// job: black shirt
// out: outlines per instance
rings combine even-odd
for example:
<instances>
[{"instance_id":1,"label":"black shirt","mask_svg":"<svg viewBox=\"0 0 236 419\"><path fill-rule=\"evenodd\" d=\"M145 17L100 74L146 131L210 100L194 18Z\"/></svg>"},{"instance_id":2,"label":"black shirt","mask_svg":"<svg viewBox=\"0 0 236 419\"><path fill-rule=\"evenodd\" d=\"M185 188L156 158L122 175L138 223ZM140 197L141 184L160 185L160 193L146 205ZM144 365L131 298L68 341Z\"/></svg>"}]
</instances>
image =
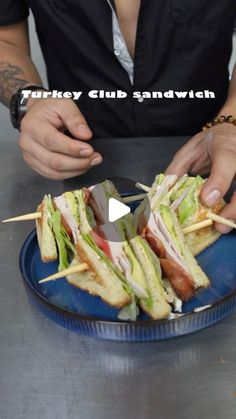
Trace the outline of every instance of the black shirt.
<instances>
[{"instance_id":1,"label":"black shirt","mask_svg":"<svg viewBox=\"0 0 236 419\"><path fill-rule=\"evenodd\" d=\"M227 98L229 79L228 66L232 49L232 37L236 14L236 0L142 0L138 23L136 46L134 61L134 86L131 85L128 75L114 54L112 27L112 12L106 0L5 0L0 2L0 25L9 25L27 18L29 9L33 12L40 42L46 64L50 89L69 91L84 91L78 104L96 137L133 136L150 136L192 134L198 132L204 123L215 116ZM136 99L132 99L131 91L166 91L170 89L181 91L188 91L192 89L196 91L209 90L215 92L216 99L146 99L141 103ZM91 99L87 97L87 92L93 89L109 91L121 89L131 94L127 99Z\"/></svg>"}]
</instances>

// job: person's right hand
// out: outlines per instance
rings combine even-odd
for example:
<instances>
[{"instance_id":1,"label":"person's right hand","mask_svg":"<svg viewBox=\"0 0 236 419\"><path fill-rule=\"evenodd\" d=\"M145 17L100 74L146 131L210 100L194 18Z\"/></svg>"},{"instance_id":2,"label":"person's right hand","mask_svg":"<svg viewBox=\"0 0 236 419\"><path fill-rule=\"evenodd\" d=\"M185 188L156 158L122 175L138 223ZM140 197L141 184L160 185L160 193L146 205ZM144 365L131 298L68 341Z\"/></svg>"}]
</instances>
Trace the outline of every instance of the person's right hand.
<instances>
[{"instance_id":1,"label":"person's right hand","mask_svg":"<svg viewBox=\"0 0 236 419\"><path fill-rule=\"evenodd\" d=\"M93 148L86 142L92 138L92 133L85 119L74 102L70 99L30 99L28 103L28 110L21 123L21 130L19 142L23 155L24 159L30 167L43 176L51 179L60 180L74 177L82 174L102 162L102 156L98 153L94 152ZM74 138L71 138L63 133L67 129Z\"/></svg>"}]
</instances>

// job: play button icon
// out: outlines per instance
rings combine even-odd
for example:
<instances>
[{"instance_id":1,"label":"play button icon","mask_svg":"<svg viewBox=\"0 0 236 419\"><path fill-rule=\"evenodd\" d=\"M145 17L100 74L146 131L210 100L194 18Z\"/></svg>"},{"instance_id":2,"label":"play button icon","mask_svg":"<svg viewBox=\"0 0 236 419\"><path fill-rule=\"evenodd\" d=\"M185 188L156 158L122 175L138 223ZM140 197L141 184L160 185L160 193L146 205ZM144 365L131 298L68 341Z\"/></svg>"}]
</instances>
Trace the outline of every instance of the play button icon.
<instances>
[{"instance_id":1,"label":"play button icon","mask_svg":"<svg viewBox=\"0 0 236 419\"><path fill-rule=\"evenodd\" d=\"M97 238L97 240L104 244L105 241L119 243L124 241L124 234L131 240L131 236L135 237L138 233L135 223L136 221L132 215L139 204L140 201L133 199L126 199L130 196L132 196L140 192L129 186L127 186L127 179L124 179L123 193L120 185L119 190L115 184L108 180L106 180L88 188L89 193L85 194L85 200L87 205L92 210L87 210L86 214L88 223L90 224L91 229ZM145 207L145 213L147 220L148 218L147 212L150 213L149 206L149 200L147 200ZM142 221L142 228L144 230L146 221ZM119 178L120 184L121 185L121 178Z\"/></svg>"},{"instance_id":2,"label":"play button icon","mask_svg":"<svg viewBox=\"0 0 236 419\"><path fill-rule=\"evenodd\" d=\"M130 213L131 211L130 207L129 207L116 199L112 198L110 198L109 201L108 214L109 222L115 222L124 216Z\"/></svg>"}]
</instances>

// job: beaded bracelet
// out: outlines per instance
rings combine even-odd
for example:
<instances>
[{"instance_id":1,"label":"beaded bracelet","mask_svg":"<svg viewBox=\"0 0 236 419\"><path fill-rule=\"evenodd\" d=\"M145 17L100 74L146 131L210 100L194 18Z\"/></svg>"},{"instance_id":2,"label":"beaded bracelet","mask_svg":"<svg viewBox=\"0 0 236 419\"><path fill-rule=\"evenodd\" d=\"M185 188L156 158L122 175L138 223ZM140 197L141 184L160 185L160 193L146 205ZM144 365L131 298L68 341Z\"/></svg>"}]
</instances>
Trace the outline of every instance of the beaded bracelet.
<instances>
[{"instance_id":1,"label":"beaded bracelet","mask_svg":"<svg viewBox=\"0 0 236 419\"><path fill-rule=\"evenodd\" d=\"M206 123L202 128L202 131L205 131L216 125L224 123L228 123L232 124L236 126L236 118L231 115L229 116L222 115L218 117L217 117L211 122Z\"/></svg>"}]
</instances>

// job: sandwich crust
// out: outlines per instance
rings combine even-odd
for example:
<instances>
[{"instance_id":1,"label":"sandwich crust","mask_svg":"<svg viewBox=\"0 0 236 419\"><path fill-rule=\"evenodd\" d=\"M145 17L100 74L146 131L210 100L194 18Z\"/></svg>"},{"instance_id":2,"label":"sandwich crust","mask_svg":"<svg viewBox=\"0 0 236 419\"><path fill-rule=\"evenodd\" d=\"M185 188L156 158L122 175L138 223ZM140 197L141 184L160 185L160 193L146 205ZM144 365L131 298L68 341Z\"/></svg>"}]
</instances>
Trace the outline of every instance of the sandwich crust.
<instances>
[{"instance_id":1,"label":"sandwich crust","mask_svg":"<svg viewBox=\"0 0 236 419\"><path fill-rule=\"evenodd\" d=\"M213 244L221 237L221 233L220 233L215 229L214 225L210 226L189 234L185 236L185 240L187 244L193 255L197 255ZM206 219L206 213L210 211L206 209L206 207L201 207L200 211L196 215L193 222L194 224L202 221ZM211 210L211 212L215 214L219 214L222 210L226 204L223 200L216 204ZM187 226L190 224L186 225Z\"/></svg>"},{"instance_id":2,"label":"sandwich crust","mask_svg":"<svg viewBox=\"0 0 236 419\"><path fill-rule=\"evenodd\" d=\"M68 282L92 294L100 297L108 304L119 309L123 307L131 302L131 297L124 288L121 280L115 273L97 254L86 242L82 237L76 245L78 256L72 263L74 264L84 262L88 264L89 270L82 273L68 276Z\"/></svg>"},{"instance_id":3,"label":"sandwich crust","mask_svg":"<svg viewBox=\"0 0 236 419\"><path fill-rule=\"evenodd\" d=\"M52 262L57 260L57 251L55 239L53 233L50 228L48 222L48 217L46 207L46 202L45 204L46 196L42 203L37 207L37 212L41 212L42 217L36 220L36 229L38 242L40 250L41 258L44 263Z\"/></svg>"}]
</instances>

